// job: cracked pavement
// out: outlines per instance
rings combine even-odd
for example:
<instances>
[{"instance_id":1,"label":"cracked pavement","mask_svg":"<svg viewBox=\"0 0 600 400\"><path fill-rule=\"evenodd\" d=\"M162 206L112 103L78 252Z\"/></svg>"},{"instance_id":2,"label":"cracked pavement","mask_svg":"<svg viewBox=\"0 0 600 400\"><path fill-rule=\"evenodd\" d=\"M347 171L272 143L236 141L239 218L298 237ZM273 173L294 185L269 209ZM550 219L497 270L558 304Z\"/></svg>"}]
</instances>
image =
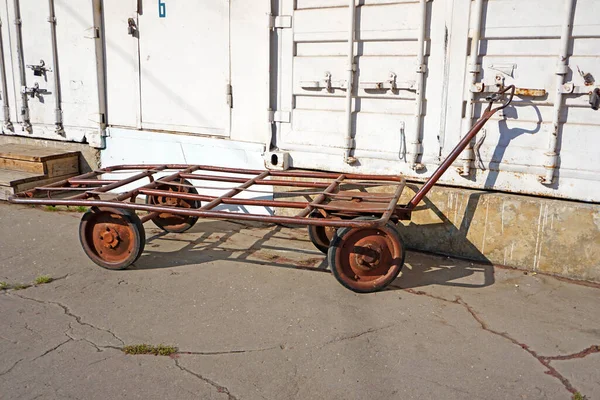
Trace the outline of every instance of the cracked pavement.
<instances>
[{"instance_id":1,"label":"cracked pavement","mask_svg":"<svg viewBox=\"0 0 600 400\"><path fill-rule=\"evenodd\" d=\"M430 399L570 399L574 391L593 399L600 399L600 321L597 317L600 289L550 277L409 251L404 272L389 291L361 296L344 289L328 272L325 258L309 243L305 230L202 220L188 233L166 235L147 222L147 249L133 268L123 271L105 271L87 259L80 247L77 232L80 214L0 204L0 280L11 284L30 283L41 274L62 278L50 283L21 290L0 291L0 399L276 399ZM120 347L140 343L177 345L179 352L171 357L124 355Z\"/></svg>"}]
</instances>

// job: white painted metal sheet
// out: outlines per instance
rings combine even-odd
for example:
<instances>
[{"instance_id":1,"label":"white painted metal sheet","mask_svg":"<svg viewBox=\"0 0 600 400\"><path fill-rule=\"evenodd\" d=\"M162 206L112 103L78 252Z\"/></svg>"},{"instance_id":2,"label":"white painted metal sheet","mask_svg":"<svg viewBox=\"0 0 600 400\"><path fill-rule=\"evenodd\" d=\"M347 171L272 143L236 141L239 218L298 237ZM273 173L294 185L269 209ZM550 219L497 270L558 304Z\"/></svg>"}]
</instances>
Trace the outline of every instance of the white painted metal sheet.
<instances>
[{"instance_id":1,"label":"white painted metal sheet","mask_svg":"<svg viewBox=\"0 0 600 400\"><path fill-rule=\"evenodd\" d=\"M164 3L164 14L160 9L149 2L145 2L144 9L138 18L139 30L141 101L141 119L143 128L196 133L211 135L228 135L230 130L230 118L231 110L228 99L230 81L229 28L229 1L191 2L180 0L172 0Z\"/></svg>"},{"instance_id":2,"label":"white painted metal sheet","mask_svg":"<svg viewBox=\"0 0 600 400\"><path fill-rule=\"evenodd\" d=\"M17 1L20 11L20 25L16 23L15 2L6 0L2 3L3 34L9 41L4 41L5 60L7 72L7 83L14 88L10 106L14 124L14 131L5 130L5 134L17 134L33 137L61 140L84 141L99 143L102 118L99 91L96 46L99 39L94 24L94 1L80 1L54 0L58 59L54 60L52 50L51 20L49 2L34 0L21 0ZM23 104L21 93L24 88L29 92L27 106L32 127L30 132L23 130L22 125L27 120L21 111ZM25 83L20 80L18 55L22 54L25 71ZM59 90L61 99L57 103L57 93L54 82L59 79ZM17 38L17 30L20 26L22 35L22 48ZM34 74L35 66L43 66L41 73ZM54 128L58 123L65 127L63 131L58 131Z\"/></svg>"},{"instance_id":3,"label":"white painted metal sheet","mask_svg":"<svg viewBox=\"0 0 600 400\"><path fill-rule=\"evenodd\" d=\"M355 61L356 69L352 108L352 125L357 163L349 165L342 160L346 134L345 93L347 45L349 21L348 0L286 0L280 13L293 16L293 27L281 32L280 109L291 111L291 123L278 125L277 147L291 153L293 167L378 173L401 173L417 179L426 179L471 126L469 101L471 88L469 48L476 24L476 0L437 0L427 4L425 63L427 68L421 136L423 170L411 170L410 161L415 128L415 91L365 90L363 83L384 82L391 71L399 82L414 81L419 27L419 1L356 1ZM585 73L592 73L600 86L600 21L600 2L589 0L484 0L477 61L481 69L475 80L493 88L498 79L521 88L546 90L547 95L539 97L518 96L513 107L490 121L478 138L486 135L472 165L474 172L465 178L454 167L443 177L442 182L470 187L491 188L515 192L600 202L600 188L598 184L600 151L600 112L590 109L588 95L564 95L561 103L558 136L558 162L552 183L541 184L548 168L549 138L553 128L554 102L557 89L556 76L566 5L575 3L573 28L569 35L568 69L565 80L583 88ZM476 103L473 118L481 114L481 106ZM480 102L486 94L476 94L473 101ZM330 79L331 89L324 88Z\"/></svg>"}]
</instances>

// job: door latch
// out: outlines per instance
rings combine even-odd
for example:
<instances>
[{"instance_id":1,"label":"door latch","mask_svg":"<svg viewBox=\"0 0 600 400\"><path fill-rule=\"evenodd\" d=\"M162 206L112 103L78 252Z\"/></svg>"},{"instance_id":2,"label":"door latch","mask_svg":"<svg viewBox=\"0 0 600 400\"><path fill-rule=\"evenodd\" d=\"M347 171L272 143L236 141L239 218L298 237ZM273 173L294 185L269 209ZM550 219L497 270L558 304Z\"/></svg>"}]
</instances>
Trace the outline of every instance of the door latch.
<instances>
[{"instance_id":1,"label":"door latch","mask_svg":"<svg viewBox=\"0 0 600 400\"><path fill-rule=\"evenodd\" d=\"M45 64L44 60L40 60L39 64L35 65L26 65L27 68L32 69L34 76L42 76L46 77L46 72L50 72L53 70L52 69L45 66Z\"/></svg>"},{"instance_id":2,"label":"door latch","mask_svg":"<svg viewBox=\"0 0 600 400\"><path fill-rule=\"evenodd\" d=\"M135 22L134 18L128 18L128 34L134 37L137 37L137 26Z\"/></svg>"},{"instance_id":3,"label":"door latch","mask_svg":"<svg viewBox=\"0 0 600 400\"><path fill-rule=\"evenodd\" d=\"M34 98L43 94L47 94L49 92L45 89L40 89L39 85L36 81L32 88L22 87L21 92L24 94L28 95L32 98Z\"/></svg>"},{"instance_id":4,"label":"door latch","mask_svg":"<svg viewBox=\"0 0 600 400\"><path fill-rule=\"evenodd\" d=\"M595 88L590 94L589 104L593 110L598 110L600 105L600 88Z\"/></svg>"}]
</instances>

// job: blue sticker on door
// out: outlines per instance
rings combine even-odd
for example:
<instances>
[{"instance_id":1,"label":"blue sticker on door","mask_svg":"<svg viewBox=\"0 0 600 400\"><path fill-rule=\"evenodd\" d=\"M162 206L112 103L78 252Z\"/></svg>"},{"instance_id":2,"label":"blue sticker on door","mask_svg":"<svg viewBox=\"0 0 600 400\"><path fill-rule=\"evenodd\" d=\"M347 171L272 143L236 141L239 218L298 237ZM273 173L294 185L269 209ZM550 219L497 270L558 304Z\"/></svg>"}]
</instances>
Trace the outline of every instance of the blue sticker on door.
<instances>
[{"instance_id":1,"label":"blue sticker on door","mask_svg":"<svg viewBox=\"0 0 600 400\"><path fill-rule=\"evenodd\" d=\"M166 5L164 1L158 0L158 7L159 17L161 18L165 18L166 16Z\"/></svg>"}]
</instances>

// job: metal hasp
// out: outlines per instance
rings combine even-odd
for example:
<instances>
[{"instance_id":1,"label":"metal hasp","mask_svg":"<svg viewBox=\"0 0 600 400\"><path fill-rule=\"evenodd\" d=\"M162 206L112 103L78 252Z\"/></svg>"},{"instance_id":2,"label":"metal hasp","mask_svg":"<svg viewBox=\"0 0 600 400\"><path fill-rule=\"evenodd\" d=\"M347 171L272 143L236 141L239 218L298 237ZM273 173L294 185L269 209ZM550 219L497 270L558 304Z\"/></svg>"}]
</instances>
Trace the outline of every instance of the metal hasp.
<instances>
[{"instance_id":1,"label":"metal hasp","mask_svg":"<svg viewBox=\"0 0 600 400\"><path fill-rule=\"evenodd\" d=\"M460 154L494 114L499 111L505 109L512 101L515 94L515 86L511 85L504 88L490 96L488 106L480 118L464 137L461 140L443 162L415 195L406 208L413 210L443 174L452 164ZM500 106L492 108L493 104L497 100L507 92L509 92L507 100Z\"/></svg>"},{"instance_id":2,"label":"metal hasp","mask_svg":"<svg viewBox=\"0 0 600 400\"><path fill-rule=\"evenodd\" d=\"M16 31L16 45L18 64L20 81L21 91L20 89L21 97L21 107L20 114L22 119L21 124L22 130L32 134L32 126L30 122L27 87L26 74L23 50L22 25L20 6L20 0L14 0L14 7Z\"/></svg>"},{"instance_id":3,"label":"metal hasp","mask_svg":"<svg viewBox=\"0 0 600 400\"><path fill-rule=\"evenodd\" d=\"M56 134L63 136L65 135L62 116L62 96L60 80L59 66L57 42L56 25L57 22L55 13L54 0L49 0L49 14L48 21L50 25L52 53L54 68L54 86L55 108L55 126L54 130Z\"/></svg>"},{"instance_id":4,"label":"metal hasp","mask_svg":"<svg viewBox=\"0 0 600 400\"><path fill-rule=\"evenodd\" d=\"M482 116L406 206L397 204L406 184L404 176L390 176L302 171L251 170L200 165L125 165L106 168L20 193L8 198L11 203L92 207L82 218L79 235L84 250L91 260L102 267L110 269L124 269L136 261L144 249L145 237L142 223L150 220L167 232L183 232L191 228L199 218L208 218L304 225L309 227L309 237L318 249L325 252L333 275L343 286L356 292L367 293L382 290L395 280L404 265L405 247L395 225L400 220L410 219L413 210L494 113L507 107L515 95L515 86L509 86L490 96L488 106ZM292 217L226 211L217 209L221 205L277 207L300 210ZM285 195L301 197L304 201L249 199L238 196L244 193L273 193L254 189L263 186L287 187L293 189ZM367 188L391 186L391 193L368 193ZM198 189L226 191L219 196L198 193ZM120 180L102 178L106 175L115 175L123 172L129 177ZM112 192L129 184L136 184L137 188L121 193ZM500 107L492 108L494 102L504 97L509 91L508 98ZM229 183L233 186L212 185L207 182ZM175 170L172 174L156 179L157 175ZM146 196L146 203L137 202L139 196ZM134 211L148 212L141 219ZM146 179L150 182L140 186L138 181Z\"/></svg>"}]
</instances>

